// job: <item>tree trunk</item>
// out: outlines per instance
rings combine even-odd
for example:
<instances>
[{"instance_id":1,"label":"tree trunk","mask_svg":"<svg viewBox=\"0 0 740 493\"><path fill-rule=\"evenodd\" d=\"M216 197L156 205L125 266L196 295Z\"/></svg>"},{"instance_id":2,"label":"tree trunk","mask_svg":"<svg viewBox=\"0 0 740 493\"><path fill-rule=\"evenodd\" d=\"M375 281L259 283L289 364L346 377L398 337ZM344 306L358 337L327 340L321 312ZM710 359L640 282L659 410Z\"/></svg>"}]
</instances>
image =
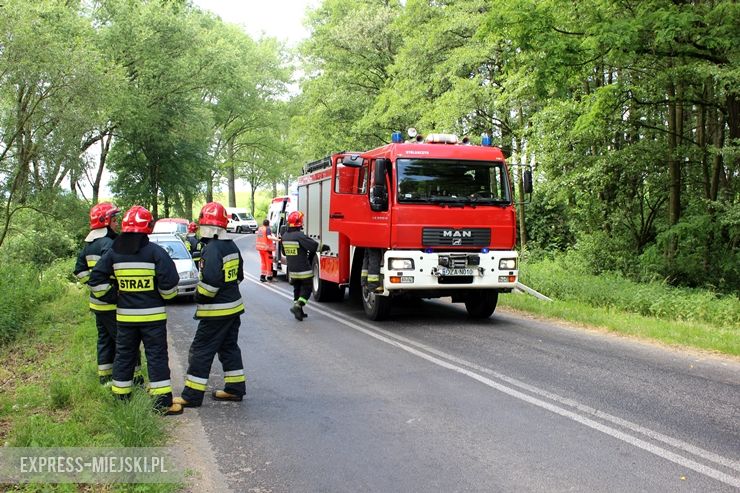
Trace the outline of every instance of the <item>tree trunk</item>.
<instances>
[{"instance_id":1,"label":"tree trunk","mask_svg":"<svg viewBox=\"0 0 740 493\"><path fill-rule=\"evenodd\" d=\"M525 201L523 181L524 183L524 166L527 162L527 159L524 148L524 137L520 137L518 140L519 154L520 164L522 165L519 170L517 183L518 189L518 195L520 203L517 209L519 220L519 227L520 249L522 252L526 249L527 243L527 233L525 220L525 216L524 199ZM524 133L525 127L523 108L519 107L519 122L520 132Z\"/></svg>"},{"instance_id":2,"label":"tree trunk","mask_svg":"<svg viewBox=\"0 0 740 493\"><path fill-rule=\"evenodd\" d=\"M213 185L214 180L214 176L213 172L210 172L207 180L206 195L205 200L206 198L206 203L214 202L213 201L213 191L214 187Z\"/></svg>"},{"instance_id":3,"label":"tree trunk","mask_svg":"<svg viewBox=\"0 0 740 493\"><path fill-rule=\"evenodd\" d=\"M163 199L164 217L170 217L170 201L169 194L165 192L163 194Z\"/></svg>"},{"instance_id":4,"label":"tree trunk","mask_svg":"<svg viewBox=\"0 0 740 493\"><path fill-rule=\"evenodd\" d=\"M193 197L191 193L186 193L184 197L184 212L186 215L185 217L192 221L194 217L193 214Z\"/></svg>"},{"instance_id":5,"label":"tree trunk","mask_svg":"<svg viewBox=\"0 0 740 493\"><path fill-rule=\"evenodd\" d=\"M99 193L108 153L112 142L113 132L111 131L103 135L100 141L101 149L97 170L94 182L92 184L92 204L97 204L99 197Z\"/></svg>"},{"instance_id":6,"label":"tree trunk","mask_svg":"<svg viewBox=\"0 0 740 493\"><path fill-rule=\"evenodd\" d=\"M679 113L677 107L675 86L671 83L668 88L668 157L669 179L669 194L668 217L670 226L674 226L679 222L681 210L680 206L681 190L681 174L680 161L676 158L677 146L678 119ZM675 236L672 236L669 242L667 254L669 258L673 258L677 248L677 242Z\"/></svg>"},{"instance_id":7,"label":"tree trunk","mask_svg":"<svg viewBox=\"0 0 740 493\"><path fill-rule=\"evenodd\" d=\"M255 198L256 188L254 184L255 183L250 183L250 211L253 217L255 213Z\"/></svg>"},{"instance_id":8,"label":"tree trunk","mask_svg":"<svg viewBox=\"0 0 740 493\"><path fill-rule=\"evenodd\" d=\"M233 139L230 139L227 144L227 168L228 190L228 199L229 207L236 207L235 173L235 164L234 159L235 155L234 150L234 143Z\"/></svg>"},{"instance_id":9,"label":"tree trunk","mask_svg":"<svg viewBox=\"0 0 740 493\"><path fill-rule=\"evenodd\" d=\"M158 218L158 181L157 162L150 162L150 188L151 212L154 219L157 220Z\"/></svg>"}]
</instances>

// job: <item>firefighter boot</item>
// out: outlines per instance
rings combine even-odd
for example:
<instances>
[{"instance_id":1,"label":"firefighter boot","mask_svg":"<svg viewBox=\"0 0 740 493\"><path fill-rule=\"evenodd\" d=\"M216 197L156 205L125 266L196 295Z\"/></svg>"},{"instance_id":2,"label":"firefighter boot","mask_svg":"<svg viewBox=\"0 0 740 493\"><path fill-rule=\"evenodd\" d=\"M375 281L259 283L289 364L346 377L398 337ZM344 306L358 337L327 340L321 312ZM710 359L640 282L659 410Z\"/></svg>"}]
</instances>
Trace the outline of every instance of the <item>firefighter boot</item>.
<instances>
[{"instance_id":1,"label":"firefighter boot","mask_svg":"<svg viewBox=\"0 0 740 493\"><path fill-rule=\"evenodd\" d=\"M179 415L183 413L184 409L184 408L181 404L177 403L176 403L173 398L173 404L167 408L163 408L164 414L165 415Z\"/></svg>"},{"instance_id":2,"label":"firefighter boot","mask_svg":"<svg viewBox=\"0 0 740 493\"><path fill-rule=\"evenodd\" d=\"M260 282L266 282L266 277L265 275L261 275L259 279Z\"/></svg>"},{"instance_id":3,"label":"firefighter boot","mask_svg":"<svg viewBox=\"0 0 740 493\"><path fill-rule=\"evenodd\" d=\"M173 400L173 405L179 405L184 408L194 408L202 406L200 405L202 404L188 401L181 397L174 397Z\"/></svg>"},{"instance_id":4,"label":"firefighter boot","mask_svg":"<svg viewBox=\"0 0 740 493\"><path fill-rule=\"evenodd\" d=\"M243 396L229 393L223 390L214 390L212 393L212 399L219 401L232 401L239 402L243 400Z\"/></svg>"},{"instance_id":5,"label":"firefighter boot","mask_svg":"<svg viewBox=\"0 0 740 493\"><path fill-rule=\"evenodd\" d=\"M102 375L104 376L99 376L99 381L101 386L102 385L108 387L112 385L112 375Z\"/></svg>"},{"instance_id":6,"label":"firefighter boot","mask_svg":"<svg viewBox=\"0 0 740 493\"><path fill-rule=\"evenodd\" d=\"M303 312L301 306L297 302L295 303L294 303L290 309L290 311L298 321L302 321L303 319Z\"/></svg>"}]
</instances>

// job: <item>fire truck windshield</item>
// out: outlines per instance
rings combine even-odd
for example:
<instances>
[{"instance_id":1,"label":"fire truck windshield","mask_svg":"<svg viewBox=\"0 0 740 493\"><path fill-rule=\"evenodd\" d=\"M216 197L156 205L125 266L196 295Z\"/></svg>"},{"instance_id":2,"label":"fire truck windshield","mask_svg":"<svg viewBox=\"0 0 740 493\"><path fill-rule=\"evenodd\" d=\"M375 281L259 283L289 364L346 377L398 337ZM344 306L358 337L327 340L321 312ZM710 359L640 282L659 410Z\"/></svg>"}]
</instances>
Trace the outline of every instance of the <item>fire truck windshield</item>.
<instances>
[{"instance_id":1,"label":"fire truck windshield","mask_svg":"<svg viewBox=\"0 0 740 493\"><path fill-rule=\"evenodd\" d=\"M508 179L503 163L499 162L466 161L454 160L398 158L397 163L398 191L398 202L409 203L467 203L501 205L511 204Z\"/></svg>"}]
</instances>

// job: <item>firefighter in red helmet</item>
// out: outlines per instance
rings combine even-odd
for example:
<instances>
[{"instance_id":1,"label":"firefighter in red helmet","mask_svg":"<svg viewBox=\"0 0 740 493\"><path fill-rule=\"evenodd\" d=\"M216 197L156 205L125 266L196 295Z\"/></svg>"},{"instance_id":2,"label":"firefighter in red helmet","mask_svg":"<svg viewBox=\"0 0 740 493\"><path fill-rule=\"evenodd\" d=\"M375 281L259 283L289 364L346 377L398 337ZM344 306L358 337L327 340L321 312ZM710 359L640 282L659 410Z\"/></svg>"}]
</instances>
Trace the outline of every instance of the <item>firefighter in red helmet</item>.
<instances>
[{"instance_id":1,"label":"firefighter in red helmet","mask_svg":"<svg viewBox=\"0 0 740 493\"><path fill-rule=\"evenodd\" d=\"M241 401L245 393L245 379L241 351L238 345L240 315L245 311L238 285L243 279L243 261L238 248L232 240L225 238L228 216L224 207L220 203L212 202L203 206L198 217L203 248L200 261L200 280L198 284L196 298L197 304L195 318L200 321L189 351L188 367L185 384L181 397L175 398L175 402L186 407L199 407L202 403L213 359L217 353L223 368L225 385L223 389L213 391L212 396L215 400L228 401Z\"/></svg>"},{"instance_id":2,"label":"firefighter in red helmet","mask_svg":"<svg viewBox=\"0 0 740 493\"><path fill-rule=\"evenodd\" d=\"M110 202L103 202L92 207L89 214L90 231L85 240L85 245L79 253L76 262L74 273L79 281L84 284L88 283L91 271L101 257L111 246L117 235L115 231L117 216L121 210ZM101 384L105 384L111 380L112 371L115 354L116 328L116 294L114 289L107 301L102 301L91 295L89 301L89 308L95 315L98 335L97 342L97 352L98 374Z\"/></svg>"},{"instance_id":3,"label":"firefighter in red helmet","mask_svg":"<svg viewBox=\"0 0 740 493\"><path fill-rule=\"evenodd\" d=\"M187 229L186 242L186 246L192 257L197 267L201 255L202 243L197 239L196 233L198 229L198 225L194 222L190 222Z\"/></svg>"},{"instance_id":4,"label":"firefighter in red helmet","mask_svg":"<svg viewBox=\"0 0 740 493\"><path fill-rule=\"evenodd\" d=\"M318 243L302 232L304 214L300 211L294 211L289 214L287 219L288 225L286 232L282 236L281 247L286 257L290 280L293 286L294 302L290 309L295 318L301 322L307 315L302 309L307 303L313 289L313 261L318 248Z\"/></svg>"},{"instance_id":5,"label":"firefighter in red helmet","mask_svg":"<svg viewBox=\"0 0 740 493\"><path fill-rule=\"evenodd\" d=\"M135 205L129 209L123 217L121 233L114 241L110 249L102 256L91 273L89 283L92 294L99 300L106 301L116 284L118 289L118 301L116 317L119 328L117 334L116 355L113 367L112 392L121 398L129 398L132 391L134 370L139 345L143 342L147 361L149 380L149 393L154 397L156 408L167 414L182 414L182 406L173 403L168 354L166 323L167 316L165 301L176 297L179 277L175 264L165 250L155 243L149 241L148 234L152 232L154 222L151 213L142 206Z\"/></svg>"}]
</instances>

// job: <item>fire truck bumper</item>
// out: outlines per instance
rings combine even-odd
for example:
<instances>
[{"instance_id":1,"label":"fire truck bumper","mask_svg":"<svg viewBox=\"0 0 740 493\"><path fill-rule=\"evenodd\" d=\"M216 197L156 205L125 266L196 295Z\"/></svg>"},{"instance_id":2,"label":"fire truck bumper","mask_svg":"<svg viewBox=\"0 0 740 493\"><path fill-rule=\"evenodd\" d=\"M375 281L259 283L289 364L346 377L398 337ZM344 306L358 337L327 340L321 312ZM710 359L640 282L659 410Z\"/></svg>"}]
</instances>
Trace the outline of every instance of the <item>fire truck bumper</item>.
<instances>
[{"instance_id":1,"label":"fire truck bumper","mask_svg":"<svg viewBox=\"0 0 740 493\"><path fill-rule=\"evenodd\" d=\"M454 251L426 253L422 251L402 250L389 250L385 252L383 266L383 286L386 292L411 290L458 289L497 289L506 290L513 289L518 279L518 252L512 251L463 252Z\"/></svg>"}]
</instances>

